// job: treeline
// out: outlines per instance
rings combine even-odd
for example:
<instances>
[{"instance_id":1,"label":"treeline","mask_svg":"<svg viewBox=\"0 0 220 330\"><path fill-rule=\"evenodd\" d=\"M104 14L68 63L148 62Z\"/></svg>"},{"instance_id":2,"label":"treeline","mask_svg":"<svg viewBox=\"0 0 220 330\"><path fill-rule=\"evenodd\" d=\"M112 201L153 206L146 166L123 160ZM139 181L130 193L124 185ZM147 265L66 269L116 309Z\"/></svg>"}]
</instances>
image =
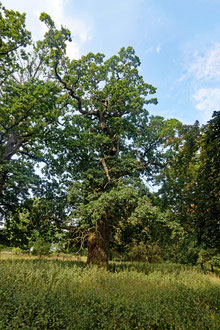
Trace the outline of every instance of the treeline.
<instances>
[{"instance_id":1,"label":"treeline","mask_svg":"<svg viewBox=\"0 0 220 330\"><path fill-rule=\"evenodd\" d=\"M44 247L46 252L52 242L58 250L88 249L88 263L108 264L109 255L118 256L128 260L146 260L151 261L172 260L184 263L195 263L199 260L217 260L220 247L220 218L220 112L216 110L207 125L200 126L198 122L193 125L185 125L175 119L165 119L159 116L151 116L147 110L147 104L157 104L156 88L144 81L138 70L140 62L132 47L122 48L118 54L106 60L103 54L89 54L73 61L66 54L66 44L71 41L71 32L65 28L57 29L51 18L43 12L39 18L49 28L43 39L34 43L25 26L25 15L7 9L0 5L0 173L0 217L4 226L0 233L1 243L29 250L34 244L36 249ZM150 189L153 184L156 189Z\"/></svg>"}]
</instances>

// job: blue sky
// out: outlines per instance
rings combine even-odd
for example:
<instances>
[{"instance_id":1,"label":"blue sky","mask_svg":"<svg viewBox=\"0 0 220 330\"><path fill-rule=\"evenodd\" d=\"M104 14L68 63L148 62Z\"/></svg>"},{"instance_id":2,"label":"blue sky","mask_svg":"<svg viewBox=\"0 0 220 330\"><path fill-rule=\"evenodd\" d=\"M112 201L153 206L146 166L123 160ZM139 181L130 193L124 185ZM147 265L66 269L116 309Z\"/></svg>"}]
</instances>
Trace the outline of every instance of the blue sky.
<instances>
[{"instance_id":1,"label":"blue sky","mask_svg":"<svg viewBox=\"0 0 220 330\"><path fill-rule=\"evenodd\" d=\"M39 15L42 11L49 13L58 25L62 24L72 31L73 41L68 49L68 54L73 58L77 58L90 52L102 52L108 57L117 53L122 46L133 46L142 63L140 69L145 81L157 87L158 105L148 108L151 114L164 116L166 118L177 118L186 124L192 124L198 119L202 124L209 120L214 110L220 110L220 0L110 0L19 0L2 0L3 5L10 9L14 9L27 13L27 26L32 32L35 40L41 38L45 31L38 19Z\"/></svg>"}]
</instances>

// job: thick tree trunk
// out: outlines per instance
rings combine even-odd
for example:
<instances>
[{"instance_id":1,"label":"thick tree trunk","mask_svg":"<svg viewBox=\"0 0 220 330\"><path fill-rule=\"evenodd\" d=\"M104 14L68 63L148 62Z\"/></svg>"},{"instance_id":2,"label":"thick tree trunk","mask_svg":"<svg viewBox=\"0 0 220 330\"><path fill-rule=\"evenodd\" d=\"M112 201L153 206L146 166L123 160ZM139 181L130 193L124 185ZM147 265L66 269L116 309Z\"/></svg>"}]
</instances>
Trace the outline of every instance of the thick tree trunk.
<instances>
[{"instance_id":1,"label":"thick tree trunk","mask_svg":"<svg viewBox=\"0 0 220 330\"><path fill-rule=\"evenodd\" d=\"M109 245L111 230L108 220L104 220L97 225L97 230L89 235L88 242L88 252L87 263L90 264L94 264L107 269L108 267L109 249Z\"/></svg>"}]
</instances>

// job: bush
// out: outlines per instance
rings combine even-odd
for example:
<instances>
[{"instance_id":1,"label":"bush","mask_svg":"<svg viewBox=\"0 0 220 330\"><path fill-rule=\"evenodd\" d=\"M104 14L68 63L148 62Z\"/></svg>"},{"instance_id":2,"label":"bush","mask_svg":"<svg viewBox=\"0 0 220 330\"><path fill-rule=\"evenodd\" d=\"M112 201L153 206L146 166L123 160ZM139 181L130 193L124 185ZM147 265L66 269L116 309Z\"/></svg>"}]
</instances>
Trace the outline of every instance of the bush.
<instances>
[{"instance_id":1,"label":"bush","mask_svg":"<svg viewBox=\"0 0 220 330\"><path fill-rule=\"evenodd\" d=\"M134 241L131 246L127 255L127 260L130 261L147 261L147 249L143 242L141 242L138 244Z\"/></svg>"},{"instance_id":2,"label":"bush","mask_svg":"<svg viewBox=\"0 0 220 330\"><path fill-rule=\"evenodd\" d=\"M23 253L22 249L18 247L14 247L13 249L12 247L12 253L18 255L18 254L22 254Z\"/></svg>"},{"instance_id":3,"label":"bush","mask_svg":"<svg viewBox=\"0 0 220 330\"><path fill-rule=\"evenodd\" d=\"M208 265L211 267L211 271L214 271L214 267L219 268L220 268L220 256L215 249L202 249L201 251L200 249L198 260L198 262L201 266L203 270L204 266L204 265Z\"/></svg>"},{"instance_id":4,"label":"bush","mask_svg":"<svg viewBox=\"0 0 220 330\"><path fill-rule=\"evenodd\" d=\"M158 243L152 243L147 246L147 253L148 261L151 263L155 263L162 262L163 260L161 255L162 253L161 248L156 244Z\"/></svg>"},{"instance_id":5,"label":"bush","mask_svg":"<svg viewBox=\"0 0 220 330\"><path fill-rule=\"evenodd\" d=\"M194 241L187 240L177 248L176 251L175 256L174 254L173 259L174 261L179 263L184 264L196 265L199 255L199 250Z\"/></svg>"},{"instance_id":6,"label":"bush","mask_svg":"<svg viewBox=\"0 0 220 330\"><path fill-rule=\"evenodd\" d=\"M51 243L46 241L44 238L40 237L39 236L33 246L33 250L30 252L34 255L38 255L40 256L44 255L48 255L50 254L51 244Z\"/></svg>"},{"instance_id":7,"label":"bush","mask_svg":"<svg viewBox=\"0 0 220 330\"><path fill-rule=\"evenodd\" d=\"M3 251L11 251L12 249L12 247L7 246L3 244L0 244L0 252Z\"/></svg>"},{"instance_id":8,"label":"bush","mask_svg":"<svg viewBox=\"0 0 220 330\"><path fill-rule=\"evenodd\" d=\"M162 258L161 254L162 254L161 248L156 244L158 243L149 243L146 245L142 242L141 241L138 245L135 239L132 244L129 247L129 251L126 256L125 260L130 261L146 261L151 263L155 263L162 262Z\"/></svg>"},{"instance_id":9,"label":"bush","mask_svg":"<svg viewBox=\"0 0 220 330\"><path fill-rule=\"evenodd\" d=\"M213 256L210 262L212 266L220 270L220 254Z\"/></svg>"}]
</instances>

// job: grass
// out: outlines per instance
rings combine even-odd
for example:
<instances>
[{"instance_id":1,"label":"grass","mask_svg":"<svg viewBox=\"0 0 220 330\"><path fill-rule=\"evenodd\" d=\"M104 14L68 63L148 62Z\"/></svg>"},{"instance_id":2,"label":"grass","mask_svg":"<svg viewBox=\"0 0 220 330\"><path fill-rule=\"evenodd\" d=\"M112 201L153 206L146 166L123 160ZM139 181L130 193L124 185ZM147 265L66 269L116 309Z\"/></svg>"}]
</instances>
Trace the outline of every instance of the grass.
<instances>
[{"instance_id":1,"label":"grass","mask_svg":"<svg viewBox=\"0 0 220 330\"><path fill-rule=\"evenodd\" d=\"M52 260L71 261L83 261L85 264L87 257L85 256L81 256L70 254L62 253L58 255L54 254L53 256L53 254L46 256L41 256L41 257L33 255L30 254L30 255L22 253L20 254L15 254L9 251L4 251L0 252L0 261L3 260L40 260L38 259L47 260Z\"/></svg>"},{"instance_id":2,"label":"grass","mask_svg":"<svg viewBox=\"0 0 220 330\"><path fill-rule=\"evenodd\" d=\"M220 329L220 278L210 274L204 274L195 268L171 264L125 263L112 263L108 272L102 270L95 267L87 267L83 261L77 260L51 260L44 258L18 256L1 254L0 259L0 329Z\"/></svg>"}]
</instances>

